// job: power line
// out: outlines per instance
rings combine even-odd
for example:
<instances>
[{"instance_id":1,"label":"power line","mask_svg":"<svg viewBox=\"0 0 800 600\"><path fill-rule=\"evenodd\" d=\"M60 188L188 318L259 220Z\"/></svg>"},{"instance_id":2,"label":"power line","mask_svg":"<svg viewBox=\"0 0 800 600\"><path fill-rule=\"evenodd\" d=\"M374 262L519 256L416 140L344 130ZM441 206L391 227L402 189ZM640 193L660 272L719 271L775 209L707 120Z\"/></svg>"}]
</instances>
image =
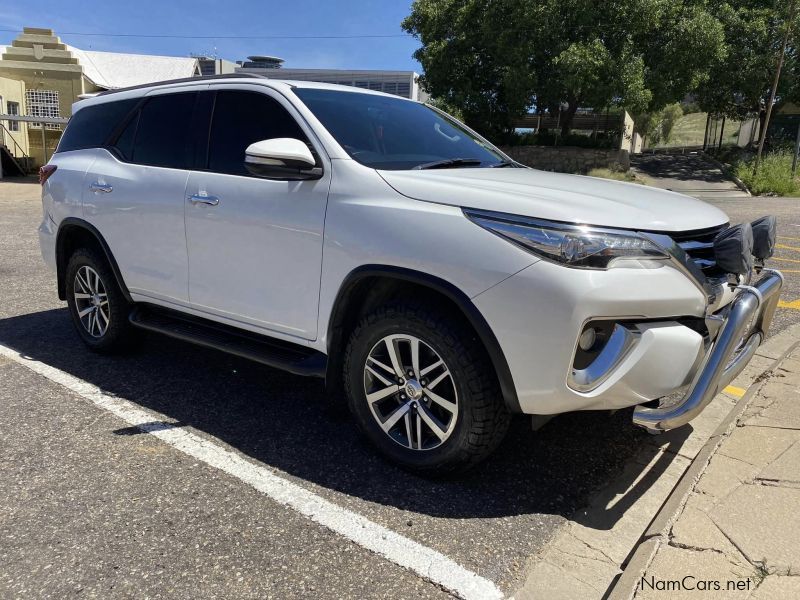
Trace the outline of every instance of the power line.
<instances>
[{"instance_id":1,"label":"power line","mask_svg":"<svg viewBox=\"0 0 800 600\"><path fill-rule=\"evenodd\" d=\"M207 39L212 40L227 39L234 40L239 39L254 40L331 39L359 39L376 38L380 39L389 38L410 38L414 36L407 34L341 35L254 35L191 35L169 34L147 34L125 33L79 32L63 32L59 31L57 35L129 38L144 38L199 39ZM16 29L3 29L0 32L23 33Z\"/></svg>"}]
</instances>

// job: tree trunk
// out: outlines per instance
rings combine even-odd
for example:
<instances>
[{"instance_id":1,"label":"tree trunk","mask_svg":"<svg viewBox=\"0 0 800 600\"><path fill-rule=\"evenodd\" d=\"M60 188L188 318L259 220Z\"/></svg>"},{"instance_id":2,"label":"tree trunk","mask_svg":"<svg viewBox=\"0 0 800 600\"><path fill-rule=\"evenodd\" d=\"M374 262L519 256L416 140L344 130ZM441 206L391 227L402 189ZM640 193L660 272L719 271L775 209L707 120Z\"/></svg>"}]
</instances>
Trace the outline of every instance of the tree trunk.
<instances>
[{"instance_id":1,"label":"tree trunk","mask_svg":"<svg viewBox=\"0 0 800 600\"><path fill-rule=\"evenodd\" d=\"M759 108L758 121L759 124L758 129L759 140L761 133L765 127L767 111L763 108ZM755 138L753 141L755 142Z\"/></svg>"},{"instance_id":2,"label":"tree trunk","mask_svg":"<svg viewBox=\"0 0 800 600\"><path fill-rule=\"evenodd\" d=\"M753 168L753 177L757 176L760 163L766 138L767 129L769 125L770 118L775 100L780 78L781 72L784 62L789 39L797 12L797 0L792 0L789 9L788 18L785 23L785 30L779 55L774 80L771 89L769 101L766 107L766 113L764 118L763 127L760 133L759 143Z\"/></svg>"},{"instance_id":3,"label":"tree trunk","mask_svg":"<svg viewBox=\"0 0 800 600\"><path fill-rule=\"evenodd\" d=\"M562 111L561 116L561 133L562 137L567 136L571 132L573 120L578 108L578 102L574 99L570 99L568 108L566 111Z\"/></svg>"}]
</instances>

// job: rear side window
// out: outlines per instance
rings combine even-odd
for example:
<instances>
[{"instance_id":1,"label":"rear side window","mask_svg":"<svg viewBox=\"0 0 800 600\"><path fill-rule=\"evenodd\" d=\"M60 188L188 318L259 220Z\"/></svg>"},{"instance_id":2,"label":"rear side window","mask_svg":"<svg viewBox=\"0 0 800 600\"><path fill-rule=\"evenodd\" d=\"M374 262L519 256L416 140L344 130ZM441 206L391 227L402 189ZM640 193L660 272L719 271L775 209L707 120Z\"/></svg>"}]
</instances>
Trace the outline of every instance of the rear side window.
<instances>
[{"instance_id":1,"label":"rear side window","mask_svg":"<svg viewBox=\"0 0 800 600\"><path fill-rule=\"evenodd\" d=\"M136 118L132 119L117 141L117 147L123 155L125 151L119 144L131 144L125 136L135 136L130 160L138 164L181 169L186 169L189 165L189 134L196 93L184 93L155 96L147 100L138 115L138 123L134 123ZM135 132L128 131L131 126L135 127Z\"/></svg>"},{"instance_id":2,"label":"rear side window","mask_svg":"<svg viewBox=\"0 0 800 600\"><path fill-rule=\"evenodd\" d=\"M117 138L114 144L114 148L117 152L125 161L132 161L135 136L138 125L140 114L138 110L129 120L120 134Z\"/></svg>"},{"instance_id":3,"label":"rear side window","mask_svg":"<svg viewBox=\"0 0 800 600\"><path fill-rule=\"evenodd\" d=\"M256 92L238 91L221 91L217 93L214 108L209 143L208 169L215 172L239 175L249 175L244 165L245 151L250 144L262 140L285 137L298 139L307 143L307 139L297 123L284 107L271 97Z\"/></svg>"},{"instance_id":4,"label":"rear side window","mask_svg":"<svg viewBox=\"0 0 800 600\"><path fill-rule=\"evenodd\" d=\"M103 146L119 124L135 106L140 99L137 98L87 106L77 111L70 120L57 148L57 152L62 152Z\"/></svg>"}]
</instances>

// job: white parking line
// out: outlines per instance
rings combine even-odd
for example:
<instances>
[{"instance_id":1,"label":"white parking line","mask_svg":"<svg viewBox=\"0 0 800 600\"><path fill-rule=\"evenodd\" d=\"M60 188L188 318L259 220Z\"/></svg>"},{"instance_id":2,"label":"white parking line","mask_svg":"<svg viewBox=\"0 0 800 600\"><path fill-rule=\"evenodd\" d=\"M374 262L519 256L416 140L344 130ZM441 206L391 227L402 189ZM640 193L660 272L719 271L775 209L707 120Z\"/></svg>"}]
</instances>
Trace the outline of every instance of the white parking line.
<instances>
[{"instance_id":1,"label":"white parking line","mask_svg":"<svg viewBox=\"0 0 800 600\"><path fill-rule=\"evenodd\" d=\"M501 599L503 595L494 583L459 565L444 555L339 506L278 475L271 469L253 462L204 438L180 428L165 428L156 415L125 399L105 394L98 387L51 366L21 354L12 348L0 344L0 355L19 364L75 393L133 426L137 427L182 452L246 483L277 502L294 510L342 536L466 600L479 599Z\"/></svg>"}]
</instances>

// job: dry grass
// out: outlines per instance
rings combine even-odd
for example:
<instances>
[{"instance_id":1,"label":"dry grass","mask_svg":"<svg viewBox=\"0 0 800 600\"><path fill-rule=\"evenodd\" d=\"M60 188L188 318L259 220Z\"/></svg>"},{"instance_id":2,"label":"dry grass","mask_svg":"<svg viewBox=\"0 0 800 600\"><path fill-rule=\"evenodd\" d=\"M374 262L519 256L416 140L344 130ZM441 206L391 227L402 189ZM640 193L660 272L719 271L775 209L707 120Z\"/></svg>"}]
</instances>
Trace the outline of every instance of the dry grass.
<instances>
[{"instance_id":1,"label":"dry grass","mask_svg":"<svg viewBox=\"0 0 800 600\"><path fill-rule=\"evenodd\" d=\"M600 178L633 183L644 184L635 174L630 171L625 172L604 168L596 168L588 171L588 176Z\"/></svg>"}]
</instances>

